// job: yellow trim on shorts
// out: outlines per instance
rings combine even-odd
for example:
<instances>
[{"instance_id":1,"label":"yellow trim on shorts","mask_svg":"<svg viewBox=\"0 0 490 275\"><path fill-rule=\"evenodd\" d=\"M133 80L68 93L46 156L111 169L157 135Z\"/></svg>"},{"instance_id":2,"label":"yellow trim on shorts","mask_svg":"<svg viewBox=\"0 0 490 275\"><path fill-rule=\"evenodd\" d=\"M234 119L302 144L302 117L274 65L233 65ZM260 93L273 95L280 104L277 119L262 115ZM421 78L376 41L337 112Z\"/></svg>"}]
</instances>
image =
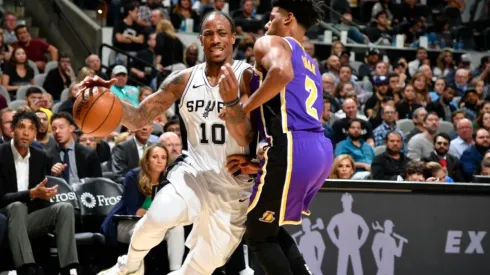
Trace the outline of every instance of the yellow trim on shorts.
<instances>
[{"instance_id":1,"label":"yellow trim on shorts","mask_svg":"<svg viewBox=\"0 0 490 275\"><path fill-rule=\"evenodd\" d=\"M287 207L287 202L288 196L291 180L293 164L293 139L292 134L289 130L286 134L287 136L287 140L288 144L287 149L287 165L285 183L283 189L281 204L279 222L279 226L287 224L292 224L294 225L301 224L301 218L299 221L289 220L285 220L286 211ZM285 105L285 99L282 103Z\"/></svg>"}]
</instances>

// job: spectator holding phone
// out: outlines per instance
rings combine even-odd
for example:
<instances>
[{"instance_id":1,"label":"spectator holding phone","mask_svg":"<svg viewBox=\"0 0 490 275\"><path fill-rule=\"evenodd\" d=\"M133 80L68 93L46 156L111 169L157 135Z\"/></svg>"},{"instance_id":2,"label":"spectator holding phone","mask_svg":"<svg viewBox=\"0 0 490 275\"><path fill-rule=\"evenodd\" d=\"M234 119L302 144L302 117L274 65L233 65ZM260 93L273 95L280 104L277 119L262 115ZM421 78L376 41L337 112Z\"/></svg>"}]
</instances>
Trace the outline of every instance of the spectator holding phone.
<instances>
[{"instance_id":1,"label":"spectator holding phone","mask_svg":"<svg viewBox=\"0 0 490 275\"><path fill-rule=\"evenodd\" d=\"M136 224L137 219L120 221L117 225L113 220L113 215L121 215L144 216L152 202L152 195L153 187L165 180L165 174L167 166L169 163L169 154L165 146L160 144L155 144L149 147L144 152L139 162L139 167L130 170L126 175L124 181L124 189L122 197L118 204L112 210L107 216L102 225L102 229L107 240L115 244L118 242L129 244L133 229ZM179 269L182 264L184 249L184 230L182 226L178 226L168 231L165 237L166 241L167 239L169 263L171 271Z\"/></svg>"},{"instance_id":2,"label":"spectator holding phone","mask_svg":"<svg viewBox=\"0 0 490 275\"><path fill-rule=\"evenodd\" d=\"M43 93L43 91L39 88L35 86L32 87L28 88L26 92L26 97L27 105L33 113L34 112L41 111L45 113L46 113L47 117L49 122L53 114L47 107L48 105L48 101L44 98Z\"/></svg>"}]
</instances>

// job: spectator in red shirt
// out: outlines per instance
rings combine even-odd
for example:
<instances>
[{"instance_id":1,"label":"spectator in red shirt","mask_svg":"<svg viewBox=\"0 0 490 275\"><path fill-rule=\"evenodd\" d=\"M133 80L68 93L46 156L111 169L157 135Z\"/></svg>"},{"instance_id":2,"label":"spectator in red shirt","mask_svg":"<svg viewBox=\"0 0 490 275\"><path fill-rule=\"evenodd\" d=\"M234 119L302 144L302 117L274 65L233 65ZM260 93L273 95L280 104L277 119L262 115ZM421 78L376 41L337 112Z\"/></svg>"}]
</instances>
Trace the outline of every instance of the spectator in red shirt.
<instances>
[{"instance_id":1,"label":"spectator in red shirt","mask_svg":"<svg viewBox=\"0 0 490 275\"><path fill-rule=\"evenodd\" d=\"M25 49L28 59L34 61L41 72L43 72L47 61L45 54L49 52L51 56L51 60L58 60L58 49L44 41L39 39L32 39L32 38L25 25L20 25L15 28L15 33L19 42L13 44L14 48L17 47L21 47Z\"/></svg>"}]
</instances>

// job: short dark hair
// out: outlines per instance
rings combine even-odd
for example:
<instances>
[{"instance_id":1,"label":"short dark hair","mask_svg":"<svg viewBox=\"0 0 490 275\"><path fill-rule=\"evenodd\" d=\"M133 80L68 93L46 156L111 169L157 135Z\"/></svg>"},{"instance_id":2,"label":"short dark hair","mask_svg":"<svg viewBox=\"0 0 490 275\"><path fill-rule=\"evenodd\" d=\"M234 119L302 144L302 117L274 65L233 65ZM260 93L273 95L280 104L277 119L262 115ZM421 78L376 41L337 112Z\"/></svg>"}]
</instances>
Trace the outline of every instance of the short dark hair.
<instances>
[{"instance_id":1,"label":"short dark hair","mask_svg":"<svg viewBox=\"0 0 490 275\"><path fill-rule=\"evenodd\" d=\"M465 115L465 119L466 117L466 115L464 111L462 110L458 110L453 112L452 113L451 117L452 121L456 116L456 115L461 114Z\"/></svg>"},{"instance_id":2,"label":"short dark hair","mask_svg":"<svg viewBox=\"0 0 490 275\"><path fill-rule=\"evenodd\" d=\"M234 33L236 32L236 26L235 22L232 17L228 14L221 11L214 11L207 13L203 18L200 25L200 32L202 35L203 27L203 26L206 20L212 15L219 15L224 17L229 21L231 29L231 32Z\"/></svg>"},{"instance_id":3,"label":"short dark hair","mask_svg":"<svg viewBox=\"0 0 490 275\"><path fill-rule=\"evenodd\" d=\"M477 133L482 130L484 130L488 132L489 131L484 128L480 128L476 130L475 130L472 135L473 140L476 140Z\"/></svg>"},{"instance_id":4,"label":"short dark hair","mask_svg":"<svg viewBox=\"0 0 490 275\"><path fill-rule=\"evenodd\" d=\"M171 125L176 124L180 125L180 124L178 119L172 119L168 121L167 122L163 127L163 131L166 132L168 132L168 127Z\"/></svg>"},{"instance_id":5,"label":"short dark hair","mask_svg":"<svg viewBox=\"0 0 490 275\"><path fill-rule=\"evenodd\" d=\"M398 136L403 140L402 134L399 132L395 131L391 131L387 133L385 137L385 142L387 142L390 135L396 135Z\"/></svg>"},{"instance_id":6,"label":"short dark hair","mask_svg":"<svg viewBox=\"0 0 490 275\"><path fill-rule=\"evenodd\" d=\"M345 129L346 131L351 127L354 122L358 122L361 126L362 128L362 120L357 118L355 118L353 119L348 121L346 126Z\"/></svg>"},{"instance_id":7,"label":"short dark hair","mask_svg":"<svg viewBox=\"0 0 490 275\"><path fill-rule=\"evenodd\" d=\"M23 24L19 24L21 25L17 25L14 30L14 32L16 35L18 30L23 28L27 28L27 26Z\"/></svg>"},{"instance_id":8,"label":"short dark hair","mask_svg":"<svg viewBox=\"0 0 490 275\"><path fill-rule=\"evenodd\" d=\"M76 124L71 114L70 114L66 112L58 112L60 113L53 114L53 116L51 118L51 124L52 124L54 120L59 119L63 119L67 120L69 124L75 126L76 128Z\"/></svg>"},{"instance_id":9,"label":"short dark hair","mask_svg":"<svg viewBox=\"0 0 490 275\"><path fill-rule=\"evenodd\" d=\"M318 22L323 20L324 16L324 5L325 5L323 0L272 0L272 7L277 7L282 8L294 14L295 17L299 24L307 30Z\"/></svg>"},{"instance_id":10,"label":"short dark hair","mask_svg":"<svg viewBox=\"0 0 490 275\"><path fill-rule=\"evenodd\" d=\"M435 146L437 138L440 137L444 138L445 139L449 142L451 141L451 139L447 133L442 132L437 134L436 134L433 140L433 143Z\"/></svg>"},{"instance_id":11,"label":"short dark hair","mask_svg":"<svg viewBox=\"0 0 490 275\"><path fill-rule=\"evenodd\" d=\"M39 87L33 86L31 87L29 87L26 92L26 98L33 94L43 94L43 92Z\"/></svg>"},{"instance_id":12,"label":"short dark hair","mask_svg":"<svg viewBox=\"0 0 490 275\"><path fill-rule=\"evenodd\" d=\"M380 11L376 13L374 18L377 19L378 19L378 17L384 14L385 15L387 15L387 12L384 10L380 10Z\"/></svg>"},{"instance_id":13,"label":"short dark hair","mask_svg":"<svg viewBox=\"0 0 490 275\"><path fill-rule=\"evenodd\" d=\"M418 47L416 51L417 55L419 52L420 51L422 50L427 52L427 49L424 47Z\"/></svg>"},{"instance_id":14,"label":"short dark hair","mask_svg":"<svg viewBox=\"0 0 490 275\"><path fill-rule=\"evenodd\" d=\"M424 174L424 170L425 166L424 162L412 160L407 163L405 169L405 177L406 179L409 175L418 174Z\"/></svg>"},{"instance_id":15,"label":"short dark hair","mask_svg":"<svg viewBox=\"0 0 490 275\"><path fill-rule=\"evenodd\" d=\"M339 71L343 68L349 68L352 74L353 70L354 69L350 66L346 64L343 65L342 64L339 70Z\"/></svg>"},{"instance_id":16,"label":"short dark hair","mask_svg":"<svg viewBox=\"0 0 490 275\"><path fill-rule=\"evenodd\" d=\"M63 58L70 58L71 60L71 54L67 52L62 52L59 54L58 61L59 61Z\"/></svg>"},{"instance_id":17,"label":"short dark hair","mask_svg":"<svg viewBox=\"0 0 490 275\"><path fill-rule=\"evenodd\" d=\"M37 131L40 127L40 122L38 118L34 112L22 111L18 112L15 112L17 113L13 116L12 125L13 129L14 128L23 120L30 120L33 125L34 123L36 130Z\"/></svg>"},{"instance_id":18,"label":"short dark hair","mask_svg":"<svg viewBox=\"0 0 490 275\"><path fill-rule=\"evenodd\" d=\"M395 73L389 73L387 77L389 81L391 78L398 77L399 77L399 74Z\"/></svg>"},{"instance_id":19,"label":"short dark hair","mask_svg":"<svg viewBox=\"0 0 490 275\"><path fill-rule=\"evenodd\" d=\"M426 122L428 118L430 115L434 115L438 117L439 118L440 118L438 114L435 112L431 112L433 111L429 112L424 116L423 121L424 122Z\"/></svg>"}]
</instances>

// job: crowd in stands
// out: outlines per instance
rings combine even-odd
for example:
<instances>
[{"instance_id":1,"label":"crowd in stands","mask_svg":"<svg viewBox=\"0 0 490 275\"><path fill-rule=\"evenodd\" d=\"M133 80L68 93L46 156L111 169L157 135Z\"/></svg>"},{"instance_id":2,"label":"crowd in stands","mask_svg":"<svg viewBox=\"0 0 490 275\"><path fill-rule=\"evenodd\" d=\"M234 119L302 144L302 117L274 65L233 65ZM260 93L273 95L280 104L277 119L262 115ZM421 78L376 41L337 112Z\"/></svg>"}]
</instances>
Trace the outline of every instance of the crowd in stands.
<instances>
[{"instance_id":1,"label":"crowd in stands","mask_svg":"<svg viewBox=\"0 0 490 275\"><path fill-rule=\"evenodd\" d=\"M136 105L154 92L165 76L164 72L178 70L200 64L198 44L184 45L176 33L184 31L198 32L201 19L212 10L229 12L236 21L240 37L235 50L235 58L254 64L253 47L255 40L263 34L268 15L260 12L270 10L267 1L247 0L227 2L223 0L172 0L169 8L161 0L133 1L113 1L110 15L113 25L113 45L125 53L119 52L107 70L102 68L100 56L96 54L87 55L83 68L72 68L71 55L42 40L31 37L28 27L16 24L16 15L6 12L0 37L0 66L2 74L0 92L0 245L11 249L14 264L3 268L16 269L18 274L41 274L32 256L30 238L44 234L55 227L61 274L68 274L80 266L75 243L74 208L68 203L49 204L59 187L46 185L45 176L57 177L73 187L87 178L105 177L122 186L122 198L99 226L108 243L128 243L134 221L114 223L113 215L144 215L150 204L154 185L160 182L165 170L182 152L182 141L176 108L171 108L152 123L135 132L128 132L123 125L107 137L98 138L79 130L71 115L78 88L76 84L88 76L98 76L104 79L116 78L117 82L109 89L123 101ZM429 39L429 48L442 49L436 60L429 59L427 49L419 46L418 40L430 19L413 0L406 0L394 10L390 0L376 2L368 13L367 28L360 29L349 24L353 19L347 1L338 1L340 16L337 28L348 30L349 37L359 43L379 42L391 45L396 34L404 34L406 46L416 47L416 58L410 61L403 57L393 60L371 43L360 66L354 66L349 48L339 41L333 41L328 58L321 60L315 57L314 37L306 37L301 41L306 52L314 57L322 77L324 110L321 117L325 132L335 146L335 160L329 179L360 179L439 182L471 182L474 175L490 175L490 56L483 56L478 64L472 64L468 54L456 59L453 55L454 41L447 32L453 22L448 18L438 17ZM170 271L178 269L183 255L183 229L176 228L168 237ZM452 5L453 1L440 1L441 5Z\"/></svg>"}]
</instances>

